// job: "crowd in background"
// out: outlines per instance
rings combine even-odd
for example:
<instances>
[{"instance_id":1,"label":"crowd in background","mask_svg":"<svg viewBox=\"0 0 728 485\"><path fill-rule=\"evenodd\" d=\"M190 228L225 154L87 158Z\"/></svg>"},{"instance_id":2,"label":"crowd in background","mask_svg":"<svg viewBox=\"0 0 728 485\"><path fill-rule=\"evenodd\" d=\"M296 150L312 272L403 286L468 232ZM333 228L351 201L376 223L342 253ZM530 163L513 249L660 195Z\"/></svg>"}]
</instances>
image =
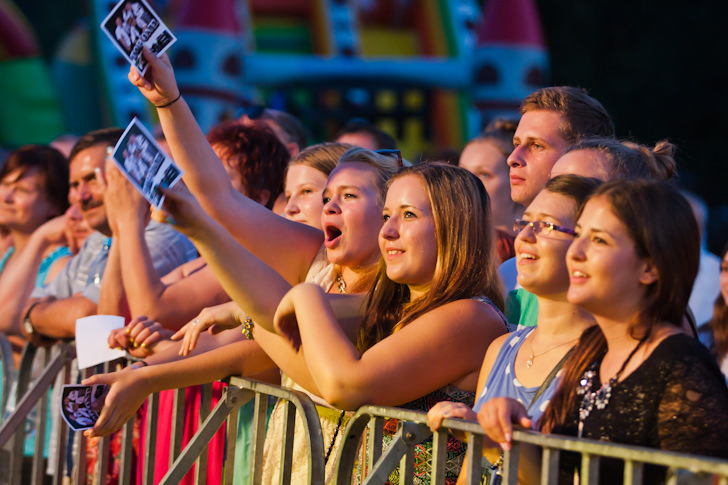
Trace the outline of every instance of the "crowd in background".
<instances>
[{"instance_id":1,"label":"crowd in background","mask_svg":"<svg viewBox=\"0 0 728 485\"><path fill-rule=\"evenodd\" d=\"M178 87L168 58L145 54L151 68L143 78L133 68L128 78L157 109L161 127L157 140L185 173L181 183L163 188L164 210L154 210L107 156L122 134L119 128L101 129L48 146L25 146L11 152L0 171L0 329L12 341L17 358L26 342L40 346L75 337L75 319L96 314L124 315L126 326L108 336L108 344L143 359L119 372L95 375L83 383L110 385L103 410L87 440L117 432L128 419L145 420L143 402L151 392L188 387L187 400L199 403L199 385L233 375L252 377L306 392L316 403L324 435L327 480L331 477L344 426L359 406L373 404L426 411L433 430L450 417L478 420L489 438L486 454L496 474L515 424L552 433L728 458L728 391L725 378L728 373L728 259L705 250L706 208L699 196L679 190L673 144L663 140L653 147L615 138L614 124L604 107L583 89L564 86L539 89L522 101L520 120L495 120L464 147L457 164L429 160L414 164L403 159L392 136L362 120L351 121L332 141L309 146L305 125L287 113L265 108L249 110L203 134ZM278 481L283 405L271 408L262 470L264 483ZM448 483L455 483L467 454L465 437L453 432L448 445ZM208 482L220 483L225 436L220 431L209 444ZM253 465L242 451L250 440L249 420L240 419L236 480L246 479ZM525 449L520 472L523 483L534 483L540 475L536 450ZM306 449L294 448L292 483L306 483ZM571 484L580 464L567 453L560 462L560 482ZM162 457L169 448L169 420L160 419L157 447ZM604 459L600 471L603 484L623 475L620 469ZM197 426L196 408L187 407L187 441ZM166 460L157 460L155 483L167 472ZM162 393L161 407L172 411L172 395ZM422 458L432 453L430 443L417 446ZM655 469L648 477L659 484L665 473ZM140 457L145 444L137 438L134 450Z\"/></svg>"}]
</instances>

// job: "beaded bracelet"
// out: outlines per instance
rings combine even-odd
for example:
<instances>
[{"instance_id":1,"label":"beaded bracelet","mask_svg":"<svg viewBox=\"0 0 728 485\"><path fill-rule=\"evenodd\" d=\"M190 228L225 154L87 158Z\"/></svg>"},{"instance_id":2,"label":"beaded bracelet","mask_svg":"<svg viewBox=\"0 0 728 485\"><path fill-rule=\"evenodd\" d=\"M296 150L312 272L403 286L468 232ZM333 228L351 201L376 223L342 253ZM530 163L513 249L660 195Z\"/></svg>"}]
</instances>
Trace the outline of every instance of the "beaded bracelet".
<instances>
[{"instance_id":1,"label":"beaded bracelet","mask_svg":"<svg viewBox=\"0 0 728 485\"><path fill-rule=\"evenodd\" d=\"M254 327L254 324L252 320L248 315L243 322L242 325L242 334L249 340L254 340L254 335L253 337L252 331Z\"/></svg>"},{"instance_id":2,"label":"beaded bracelet","mask_svg":"<svg viewBox=\"0 0 728 485\"><path fill-rule=\"evenodd\" d=\"M181 92L179 92L178 96L173 100L165 104L161 105L156 105L154 106L158 109L166 108L177 102L181 97Z\"/></svg>"}]
</instances>

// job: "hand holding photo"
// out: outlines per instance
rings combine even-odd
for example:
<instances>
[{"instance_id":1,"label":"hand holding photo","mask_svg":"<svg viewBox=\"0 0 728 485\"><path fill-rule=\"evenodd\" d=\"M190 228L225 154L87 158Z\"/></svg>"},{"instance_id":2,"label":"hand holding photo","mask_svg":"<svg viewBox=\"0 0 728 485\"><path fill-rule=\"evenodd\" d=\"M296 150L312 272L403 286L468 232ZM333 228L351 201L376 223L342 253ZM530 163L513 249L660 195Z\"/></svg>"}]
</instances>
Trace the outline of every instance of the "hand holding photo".
<instances>
[{"instance_id":1,"label":"hand holding photo","mask_svg":"<svg viewBox=\"0 0 728 485\"><path fill-rule=\"evenodd\" d=\"M182 177L183 172L156 142L154 138L138 119L134 118L128 126L112 152L112 157L118 168L151 205L159 210L165 197L158 187L171 187Z\"/></svg>"},{"instance_id":2,"label":"hand holding photo","mask_svg":"<svg viewBox=\"0 0 728 485\"><path fill-rule=\"evenodd\" d=\"M92 428L98 419L104 404L105 398L110 388L106 385L95 385L91 386L73 385L64 385L62 391L60 404L61 406L61 415L72 430L79 431Z\"/></svg>"},{"instance_id":3,"label":"hand holding photo","mask_svg":"<svg viewBox=\"0 0 728 485\"><path fill-rule=\"evenodd\" d=\"M176 41L175 37L145 0L120 0L101 24L101 28L124 56L143 76L146 71L147 63L142 54L142 50L145 45L151 52L158 56L164 52Z\"/></svg>"}]
</instances>

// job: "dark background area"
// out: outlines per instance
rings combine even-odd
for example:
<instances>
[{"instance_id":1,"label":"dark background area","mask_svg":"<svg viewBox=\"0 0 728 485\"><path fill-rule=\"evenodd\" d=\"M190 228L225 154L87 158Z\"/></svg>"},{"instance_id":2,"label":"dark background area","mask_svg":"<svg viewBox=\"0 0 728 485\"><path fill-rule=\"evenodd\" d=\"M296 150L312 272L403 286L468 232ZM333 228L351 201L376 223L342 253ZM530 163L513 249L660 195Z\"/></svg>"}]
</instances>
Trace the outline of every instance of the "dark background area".
<instances>
[{"instance_id":1,"label":"dark background area","mask_svg":"<svg viewBox=\"0 0 728 485\"><path fill-rule=\"evenodd\" d=\"M534 0L539 8L551 60L552 83L582 86L602 102L614 118L618 136L651 145L664 138L678 145L678 160L681 184L704 198L711 208L708 243L711 251L718 252L728 239L728 165L722 152L724 138L728 143L728 120L725 113L728 103L728 3L704 0L685 1L671 0L562 0L558 1ZM49 3L36 0L15 0L38 33L46 58L50 58L62 35L87 12L85 2L81 1Z\"/></svg>"},{"instance_id":2,"label":"dark background area","mask_svg":"<svg viewBox=\"0 0 728 485\"><path fill-rule=\"evenodd\" d=\"M728 140L728 88L728 30L725 23L728 18L728 3L700 0L690 2L671 0L562 0L558 2L537 0L551 59L553 84L580 85L601 101L613 116L618 136L651 145L664 138L678 145L677 157L681 184L704 198L711 208L708 244L712 252L719 252L728 237L728 167L722 141Z\"/></svg>"}]
</instances>

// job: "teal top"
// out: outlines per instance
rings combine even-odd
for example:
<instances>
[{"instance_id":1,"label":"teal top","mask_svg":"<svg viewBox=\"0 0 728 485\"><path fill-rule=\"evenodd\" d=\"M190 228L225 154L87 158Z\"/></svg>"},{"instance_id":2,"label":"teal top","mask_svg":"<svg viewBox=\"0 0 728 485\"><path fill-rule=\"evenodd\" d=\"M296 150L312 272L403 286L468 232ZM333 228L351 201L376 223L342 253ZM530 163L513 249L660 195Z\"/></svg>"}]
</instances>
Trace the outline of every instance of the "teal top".
<instances>
[{"instance_id":1,"label":"teal top","mask_svg":"<svg viewBox=\"0 0 728 485\"><path fill-rule=\"evenodd\" d=\"M506 309L505 313L509 323L510 324L519 328L535 326L538 318L538 301L536 296L522 288L518 288L509 292L507 296L505 307Z\"/></svg>"},{"instance_id":2,"label":"teal top","mask_svg":"<svg viewBox=\"0 0 728 485\"><path fill-rule=\"evenodd\" d=\"M72 255L67 246L60 246L41 261L40 267L36 278L35 287L43 287L53 263L60 258ZM8 260L14 252L14 247L10 247L0 259L0 272L1 274Z\"/></svg>"}]
</instances>

